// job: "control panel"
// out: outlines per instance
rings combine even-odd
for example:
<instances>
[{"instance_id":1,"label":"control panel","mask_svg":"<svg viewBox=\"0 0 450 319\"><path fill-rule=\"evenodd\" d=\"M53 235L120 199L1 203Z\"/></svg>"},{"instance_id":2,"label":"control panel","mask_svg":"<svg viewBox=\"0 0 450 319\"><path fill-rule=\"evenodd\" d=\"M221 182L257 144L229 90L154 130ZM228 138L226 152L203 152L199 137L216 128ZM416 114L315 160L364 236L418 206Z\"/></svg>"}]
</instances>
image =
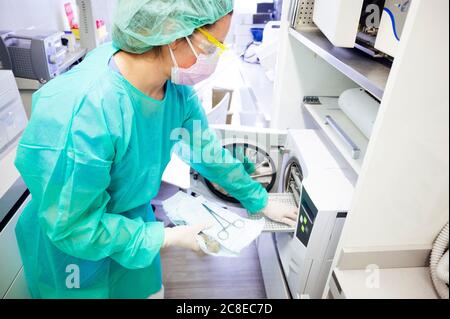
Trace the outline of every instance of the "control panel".
<instances>
[{"instance_id":1,"label":"control panel","mask_svg":"<svg viewBox=\"0 0 450 319\"><path fill-rule=\"evenodd\" d=\"M300 210L299 217L296 235L297 237L302 243L307 248L309 241L314 225L315 220L318 213L318 211L314 204L311 200L306 190L304 188L302 192Z\"/></svg>"}]
</instances>

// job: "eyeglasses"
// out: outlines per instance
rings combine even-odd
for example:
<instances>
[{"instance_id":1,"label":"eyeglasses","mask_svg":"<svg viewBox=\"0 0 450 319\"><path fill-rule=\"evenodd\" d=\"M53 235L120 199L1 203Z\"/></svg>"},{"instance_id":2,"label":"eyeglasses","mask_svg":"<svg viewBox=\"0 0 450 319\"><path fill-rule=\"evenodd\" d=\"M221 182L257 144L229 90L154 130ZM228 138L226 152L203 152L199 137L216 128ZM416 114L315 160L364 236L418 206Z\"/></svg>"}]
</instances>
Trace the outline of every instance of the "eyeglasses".
<instances>
[{"instance_id":1,"label":"eyeglasses","mask_svg":"<svg viewBox=\"0 0 450 319\"><path fill-rule=\"evenodd\" d=\"M198 28L197 31L204 36L207 40L207 41L204 39L200 37L196 37L200 43L199 47L203 50L208 54L215 54L218 49L220 50L219 55L220 55L227 50L228 50L227 46L218 40L211 34L203 28Z\"/></svg>"}]
</instances>

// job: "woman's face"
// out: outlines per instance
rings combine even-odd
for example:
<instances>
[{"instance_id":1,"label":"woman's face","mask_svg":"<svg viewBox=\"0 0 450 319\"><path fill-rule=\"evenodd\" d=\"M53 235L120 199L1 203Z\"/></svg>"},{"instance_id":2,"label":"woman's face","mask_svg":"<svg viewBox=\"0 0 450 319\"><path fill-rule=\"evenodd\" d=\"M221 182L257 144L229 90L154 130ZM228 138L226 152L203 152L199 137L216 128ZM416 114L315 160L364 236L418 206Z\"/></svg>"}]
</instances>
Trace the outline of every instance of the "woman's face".
<instances>
[{"instance_id":1,"label":"woman's face","mask_svg":"<svg viewBox=\"0 0 450 319\"><path fill-rule=\"evenodd\" d=\"M184 68L189 68L196 63L197 60L188 43L185 39L181 39L177 41L175 46L174 51L179 67ZM232 15L230 14L221 19L211 26L206 29L212 35L219 41L223 43L225 40L230 28ZM196 31L193 36L189 37L198 55L199 54L203 54L207 55L209 53L202 50L201 42L207 41L205 37L200 33Z\"/></svg>"}]
</instances>

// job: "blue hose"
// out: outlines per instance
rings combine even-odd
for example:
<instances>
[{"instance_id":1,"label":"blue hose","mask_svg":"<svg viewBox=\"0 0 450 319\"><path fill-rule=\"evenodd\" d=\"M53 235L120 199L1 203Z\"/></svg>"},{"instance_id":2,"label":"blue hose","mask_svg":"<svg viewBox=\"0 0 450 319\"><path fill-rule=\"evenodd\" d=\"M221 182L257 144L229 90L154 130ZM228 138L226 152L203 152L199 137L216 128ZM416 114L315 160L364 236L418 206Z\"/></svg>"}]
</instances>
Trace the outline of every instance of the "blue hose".
<instances>
[{"instance_id":1,"label":"blue hose","mask_svg":"<svg viewBox=\"0 0 450 319\"><path fill-rule=\"evenodd\" d=\"M398 34L396 24L395 17L393 13L390 9L386 8L384 8L384 10L389 16L391 20L392 25L395 38L399 41L400 41L400 38Z\"/></svg>"}]
</instances>

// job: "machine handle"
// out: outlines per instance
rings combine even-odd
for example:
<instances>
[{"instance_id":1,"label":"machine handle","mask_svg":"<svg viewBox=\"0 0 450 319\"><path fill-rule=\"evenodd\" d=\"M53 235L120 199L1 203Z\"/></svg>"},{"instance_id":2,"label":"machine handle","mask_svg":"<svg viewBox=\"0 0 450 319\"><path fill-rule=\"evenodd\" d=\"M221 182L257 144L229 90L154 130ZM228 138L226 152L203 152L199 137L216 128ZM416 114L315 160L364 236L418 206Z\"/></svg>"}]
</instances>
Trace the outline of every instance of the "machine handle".
<instances>
[{"instance_id":1,"label":"machine handle","mask_svg":"<svg viewBox=\"0 0 450 319\"><path fill-rule=\"evenodd\" d=\"M359 148L347 134L337 123L330 115L328 115L324 118L326 118L326 122L325 124L329 125L341 138L345 143L351 147L352 151L352 158L356 160L360 158L361 152L360 148Z\"/></svg>"}]
</instances>

